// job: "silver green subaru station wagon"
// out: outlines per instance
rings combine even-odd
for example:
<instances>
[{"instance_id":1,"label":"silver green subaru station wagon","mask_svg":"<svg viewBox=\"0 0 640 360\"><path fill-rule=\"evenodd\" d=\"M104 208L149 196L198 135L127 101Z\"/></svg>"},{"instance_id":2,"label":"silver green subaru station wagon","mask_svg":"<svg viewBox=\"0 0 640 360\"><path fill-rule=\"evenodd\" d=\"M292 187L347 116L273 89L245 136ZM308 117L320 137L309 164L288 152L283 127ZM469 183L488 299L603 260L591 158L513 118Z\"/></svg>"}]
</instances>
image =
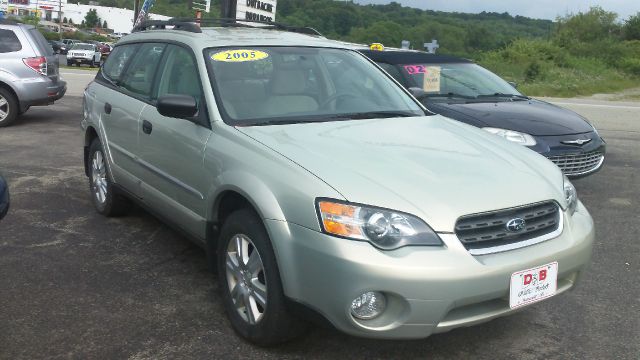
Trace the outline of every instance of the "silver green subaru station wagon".
<instances>
[{"instance_id":1,"label":"silver green subaru station wagon","mask_svg":"<svg viewBox=\"0 0 640 360\"><path fill-rule=\"evenodd\" d=\"M301 334L308 319L322 319L347 334L371 338L410 339L487 321L567 291L575 285L590 258L594 234L592 218L577 197L576 190L553 163L537 153L466 124L426 112L422 105L382 70L347 44L331 41L307 29L278 25L255 27L246 24L222 23L209 27L176 21L148 22L120 41L84 94L85 166L96 211L106 216L122 215L132 199L204 247L217 276L222 299L232 325L241 336L262 346L282 342Z\"/></svg>"}]
</instances>

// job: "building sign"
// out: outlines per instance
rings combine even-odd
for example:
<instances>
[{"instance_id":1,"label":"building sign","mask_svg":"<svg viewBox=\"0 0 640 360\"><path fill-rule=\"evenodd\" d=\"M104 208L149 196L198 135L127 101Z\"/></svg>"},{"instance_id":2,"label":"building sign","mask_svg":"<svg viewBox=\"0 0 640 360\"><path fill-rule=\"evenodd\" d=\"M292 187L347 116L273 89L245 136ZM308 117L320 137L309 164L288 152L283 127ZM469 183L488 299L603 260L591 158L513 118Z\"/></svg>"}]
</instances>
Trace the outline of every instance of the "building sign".
<instances>
[{"instance_id":1,"label":"building sign","mask_svg":"<svg viewBox=\"0 0 640 360\"><path fill-rule=\"evenodd\" d=\"M29 0L8 0L9 5L10 4L23 5L29 5Z\"/></svg>"},{"instance_id":2,"label":"building sign","mask_svg":"<svg viewBox=\"0 0 640 360\"><path fill-rule=\"evenodd\" d=\"M275 21L276 7L277 0L265 0L261 1L257 0L238 0L236 10L236 19L241 20L261 21L268 22Z\"/></svg>"}]
</instances>

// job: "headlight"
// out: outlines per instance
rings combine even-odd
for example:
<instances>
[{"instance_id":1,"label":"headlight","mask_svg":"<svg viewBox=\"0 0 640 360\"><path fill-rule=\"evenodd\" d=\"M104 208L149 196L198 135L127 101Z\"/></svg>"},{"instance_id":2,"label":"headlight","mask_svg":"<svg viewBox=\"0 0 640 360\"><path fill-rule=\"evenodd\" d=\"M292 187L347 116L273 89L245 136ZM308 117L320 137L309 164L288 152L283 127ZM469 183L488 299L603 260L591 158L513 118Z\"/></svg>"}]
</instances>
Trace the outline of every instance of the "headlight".
<instances>
[{"instance_id":1,"label":"headlight","mask_svg":"<svg viewBox=\"0 0 640 360\"><path fill-rule=\"evenodd\" d=\"M496 128L486 127L482 129L491 133L502 137L510 141L526 146L532 146L536 145L536 141L531 135L511 130Z\"/></svg>"},{"instance_id":2,"label":"headlight","mask_svg":"<svg viewBox=\"0 0 640 360\"><path fill-rule=\"evenodd\" d=\"M380 249L389 250L411 245L439 246L443 244L437 234L424 222L415 216L390 210L383 209L361 205L349 204L327 199L319 199L316 204L323 232L328 234L355 240L367 241Z\"/></svg>"},{"instance_id":3,"label":"headlight","mask_svg":"<svg viewBox=\"0 0 640 360\"><path fill-rule=\"evenodd\" d=\"M564 190L564 194L567 205L568 212L572 215L575 211L577 204L578 200L577 191L573 185L565 175L564 177L564 182L563 186Z\"/></svg>"}]
</instances>

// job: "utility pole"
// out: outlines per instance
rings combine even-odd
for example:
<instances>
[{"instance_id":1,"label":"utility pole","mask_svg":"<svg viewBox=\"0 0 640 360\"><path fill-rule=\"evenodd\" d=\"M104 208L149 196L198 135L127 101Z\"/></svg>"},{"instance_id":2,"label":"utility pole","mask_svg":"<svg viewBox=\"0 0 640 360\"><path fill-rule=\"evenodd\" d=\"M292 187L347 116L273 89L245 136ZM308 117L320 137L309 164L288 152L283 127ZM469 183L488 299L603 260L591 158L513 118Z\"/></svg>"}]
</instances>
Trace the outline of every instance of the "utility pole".
<instances>
[{"instance_id":1,"label":"utility pole","mask_svg":"<svg viewBox=\"0 0 640 360\"><path fill-rule=\"evenodd\" d=\"M59 26L59 38L61 42L63 38L62 21L62 0L58 0L59 4L58 20Z\"/></svg>"},{"instance_id":2,"label":"utility pole","mask_svg":"<svg viewBox=\"0 0 640 360\"><path fill-rule=\"evenodd\" d=\"M224 18L235 18L237 1L233 0L221 0L221 17Z\"/></svg>"},{"instance_id":3,"label":"utility pole","mask_svg":"<svg viewBox=\"0 0 640 360\"><path fill-rule=\"evenodd\" d=\"M134 0L134 8L133 25L131 26L135 26L140 10L140 0Z\"/></svg>"}]
</instances>

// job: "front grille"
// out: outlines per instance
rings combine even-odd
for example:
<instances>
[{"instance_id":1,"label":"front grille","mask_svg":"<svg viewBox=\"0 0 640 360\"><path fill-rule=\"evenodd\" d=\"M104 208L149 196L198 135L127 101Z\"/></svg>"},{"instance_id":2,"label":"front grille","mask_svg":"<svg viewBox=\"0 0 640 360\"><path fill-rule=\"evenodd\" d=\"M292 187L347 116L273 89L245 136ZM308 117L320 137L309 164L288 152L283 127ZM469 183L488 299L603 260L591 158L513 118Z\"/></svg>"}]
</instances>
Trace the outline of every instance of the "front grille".
<instances>
[{"instance_id":1,"label":"front grille","mask_svg":"<svg viewBox=\"0 0 640 360\"><path fill-rule=\"evenodd\" d=\"M505 209L486 213L464 216L457 220L455 227L456 235L465 247L473 254L481 254L495 252L504 250L490 251L491 248L505 249L519 247L517 246L508 246L549 235L558 230L561 224L561 216L559 208L555 202L549 201L516 208ZM508 230L507 225L510 221L518 218L524 220L524 227L520 230Z\"/></svg>"},{"instance_id":2,"label":"front grille","mask_svg":"<svg viewBox=\"0 0 640 360\"><path fill-rule=\"evenodd\" d=\"M604 156L600 151L593 151L592 152L552 156L548 158L559 167L565 175L581 175L596 170L602 163Z\"/></svg>"}]
</instances>

